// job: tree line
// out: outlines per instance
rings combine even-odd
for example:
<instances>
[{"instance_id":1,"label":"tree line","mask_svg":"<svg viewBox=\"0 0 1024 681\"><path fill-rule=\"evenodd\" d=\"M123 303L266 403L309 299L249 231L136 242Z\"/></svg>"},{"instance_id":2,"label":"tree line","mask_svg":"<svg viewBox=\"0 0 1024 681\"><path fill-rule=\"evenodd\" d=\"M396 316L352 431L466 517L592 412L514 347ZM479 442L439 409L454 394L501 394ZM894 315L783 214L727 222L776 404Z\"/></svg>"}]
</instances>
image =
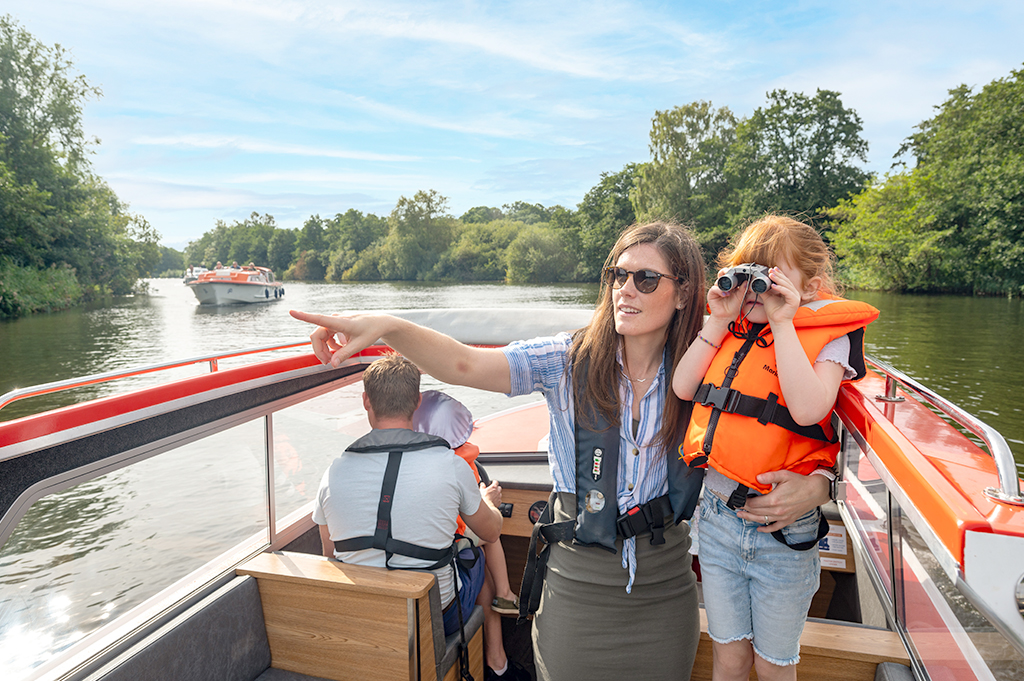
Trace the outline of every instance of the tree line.
<instances>
[{"instance_id":1,"label":"tree line","mask_svg":"<svg viewBox=\"0 0 1024 681\"><path fill-rule=\"evenodd\" d=\"M0 16L0 319L40 310L56 309L101 296L128 294L159 259L158 235L143 217L131 214L106 183L92 171L88 158L92 141L86 139L81 120L84 102L102 94L75 71L67 52L57 44L52 48L41 44L9 16Z\"/></svg>"},{"instance_id":2,"label":"tree line","mask_svg":"<svg viewBox=\"0 0 1024 681\"><path fill-rule=\"evenodd\" d=\"M1024 282L1024 70L991 82L977 92L962 84L906 139L890 172L879 178L865 170L868 146L859 114L843 104L839 92L818 89L813 95L774 89L749 117L701 100L654 113L650 134L650 159L603 174L575 208L515 202L498 207L477 206L457 217L449 212L449 199L429 188L401 198L386 217L351 209L326 217L312 215L297 229L279 228L273 216L254 212L243 221L220 222L180 252L157 245L159 236L142 216L133 215L87 163L91 145L80 124L84 102L102 94L77 73L63 48L43 46L8 16L0 18L0 318L134 290L140 277L179 273L187 266L253 262L270 266L283 279L334 281L419 280L543 282L598 280L604 259L622 228L636 221L670 219L692 227L712 268L715 256L745 224L767 212L784 212L816 224L838 253L840 278L851 286L899 291L1021 295Z\"/></svg>"}]
</instances>

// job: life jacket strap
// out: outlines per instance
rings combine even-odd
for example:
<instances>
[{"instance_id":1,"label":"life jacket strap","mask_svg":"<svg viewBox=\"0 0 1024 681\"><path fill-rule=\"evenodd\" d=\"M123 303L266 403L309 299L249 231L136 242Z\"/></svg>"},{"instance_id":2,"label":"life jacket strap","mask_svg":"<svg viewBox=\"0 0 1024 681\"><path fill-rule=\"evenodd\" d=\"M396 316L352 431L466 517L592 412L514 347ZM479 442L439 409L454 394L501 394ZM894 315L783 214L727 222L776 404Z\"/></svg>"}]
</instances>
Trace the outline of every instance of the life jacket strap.
<instances>
[{"instance_id":1,"label":"life jacket strap","mask_svg":"<svg viewBox=\"0 0 1024 681\"><path fill-rule=\"evenodd\" d=\"M794 550L801 551L805 551L817 546L819 541L829 533L829 524L823 513L821 513L819 507L819 525L817 535L815 539L803 542L799 542L794 544L789 543L781 530L773 531L772 535L776 540Z\"/></svg>"},{"instance_id":2,"label":"life jacket strap","mask_svg":"<svg viewBox=\"0 0 1024 681\"><path fill-rule=\"evenodd\" d=\"M390 566L390 559L395 554L426 561L434 561L432 565L410 569L425 570L436 570L452 563L456 553L454 545L438 549L426 547L394 539L391 530L391 515L395 488L402 459L403 451L390 451L382 483L377 515L377 522L374 534L334 541L335 550L339 552L348 552L374 548L385 552L385 566L389 569L409 569Z\"/></svg>"},{"instance_id":3,"label":"life jacket strap","mask_svg":"<svg viewBox=\"0 0 1024 681\"><path fill-rule=\"evenodd\" d=\"M673 512L668 494L666 494L629 509L617 517L617 526L619 534L624 538L634 537L650 529L652 535L651 540L651 545L660 545L665 543L664 536L664 520L666 516L672 516Z\"/></svg>"},{"instance_id":4,"label":"life jacket strap","mask_svg":"<svg viewBox=\"0 0 1024 681\"><path fill-rule=\"evenodd\" d=\"M778 394L770 393L768 399L746 395L732 388L718 387L710 383L700 385L694 396L694 403L712 407L726 413L735 414L757 419L762 425L771 423L803 437L833 444L839 440L835 430L831 436L827 435L820 424L805 426L796 424L786 406L778 404Z\"/></svg>"}]
</instances>

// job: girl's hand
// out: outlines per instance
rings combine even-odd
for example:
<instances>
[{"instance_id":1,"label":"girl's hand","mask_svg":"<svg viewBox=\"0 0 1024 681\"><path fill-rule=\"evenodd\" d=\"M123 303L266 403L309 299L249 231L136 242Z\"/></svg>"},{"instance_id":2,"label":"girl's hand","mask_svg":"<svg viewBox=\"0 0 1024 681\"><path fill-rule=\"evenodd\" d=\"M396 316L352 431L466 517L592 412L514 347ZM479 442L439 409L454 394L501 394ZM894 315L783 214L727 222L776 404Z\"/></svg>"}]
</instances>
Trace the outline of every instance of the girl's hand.
<instances>
[{"instance_id":1,"label":"girl's hand","mask_svg":"<svg viewBox=\"0 0 1024 681\"><path fill-rule=\"evenodd\" d=\"M745 282L727 292L722 291L717 285L717 278L722 276L729 268L719 269L715 284L708 290L707 299L710 316L728 323L734 321L738 316L743 303L748 284Z\"/></svg>"},{"instance_id":2,"label":"girl's hand","mask_svg":"<svg viewBox=\"0 0 1024 681\"><path fill-rule=\"evenodd\" d=\"M772 287L762 298L764 309L770 325L774 326L778 323L791 322L802 302L802 297L794 282L778 267L771 267L768 274L773 283Z\"/></svg>"}]
</instances>

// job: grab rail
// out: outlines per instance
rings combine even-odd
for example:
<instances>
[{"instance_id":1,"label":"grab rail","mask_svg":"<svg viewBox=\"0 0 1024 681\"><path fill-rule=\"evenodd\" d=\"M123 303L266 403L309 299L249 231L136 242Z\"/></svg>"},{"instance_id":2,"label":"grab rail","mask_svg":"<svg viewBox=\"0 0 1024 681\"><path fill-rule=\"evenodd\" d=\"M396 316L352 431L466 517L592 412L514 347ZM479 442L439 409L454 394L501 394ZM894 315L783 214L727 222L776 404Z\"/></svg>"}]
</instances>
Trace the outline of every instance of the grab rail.
<instances>
[{"instance_id":1,"label":"grab rail","mask_svg":"<svg viewBox=\"0 0 1024 681\"><path fill-rule=\"evenodd\" d=\"M236 351L219 353L140 367L118 370L58 381L13 390L0 396L0 409L15 401L37 396L144 374L208 362L212 373L217 371L219 360L309 345L309 339Z\"/></svg>"},{"instance_id":2,"label":"grab rail","mask_svg":"<svg viewBox=\"0 0 1024 681\"><path fill-rule=\"evenodd\" d=\"M999 481L999 488L988 487L984 491L985 495L997 501L1008 504L1024 506L1024 498L1021 494L1017 466L1007 442L999 432L984 422L888 364L867 355L866 360L886 376L886 395L876 398L884 401L892 399L895 395L895 380L912 391L941 412L978 437L984 442L995 462Z\"/></svg>"}]
</instances>

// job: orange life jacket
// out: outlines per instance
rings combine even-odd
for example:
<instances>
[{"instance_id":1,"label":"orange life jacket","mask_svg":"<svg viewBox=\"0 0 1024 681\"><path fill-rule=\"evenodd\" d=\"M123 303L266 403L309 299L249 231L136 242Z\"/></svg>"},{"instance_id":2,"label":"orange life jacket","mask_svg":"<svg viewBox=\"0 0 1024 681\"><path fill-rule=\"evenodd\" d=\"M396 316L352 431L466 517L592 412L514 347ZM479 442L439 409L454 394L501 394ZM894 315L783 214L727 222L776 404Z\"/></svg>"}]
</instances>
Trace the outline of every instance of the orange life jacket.
<instances>
[{"instance_id":1,"label":"orange life jacket","mask_svg":"<svg viewBox=\"0 0 1024 681\"><path fill-rule=\"evenodd\" d=\"M455 454L464 459L469 465L478 483L481 481L480 475L476 466L476 460L480 452L479 447L469 442L467 442L453 450ZM458 530L458 534L465 535L466 531L466 526L460 515L457 519Z\"/></svg>"},{"instance_id":2,"label":"orange life jacket","mask_svg":"<svg viewBox=\"0 0 1024 681\"><path fill-rule=\"evenodd\" d=\"M745 338L728 333L705 375L705 382L695 395L692 416L680 452L687 465L701 467L709 465L736 482L764 493L772 488L756 481L757 474L777 470L789 470L806 475L816 467L833 465L839 449L830 415L814 426L799 427L790 417L781 393L770 327L750 324ZM844 335L850 335L851 345L849 362L856 372L855 380L864 377L863 342L864 327L878 317L879 311L866 303L823 297L799 307L793 320L800 344L812 364L827 343Z\"/></svg>"}]
</instances>

